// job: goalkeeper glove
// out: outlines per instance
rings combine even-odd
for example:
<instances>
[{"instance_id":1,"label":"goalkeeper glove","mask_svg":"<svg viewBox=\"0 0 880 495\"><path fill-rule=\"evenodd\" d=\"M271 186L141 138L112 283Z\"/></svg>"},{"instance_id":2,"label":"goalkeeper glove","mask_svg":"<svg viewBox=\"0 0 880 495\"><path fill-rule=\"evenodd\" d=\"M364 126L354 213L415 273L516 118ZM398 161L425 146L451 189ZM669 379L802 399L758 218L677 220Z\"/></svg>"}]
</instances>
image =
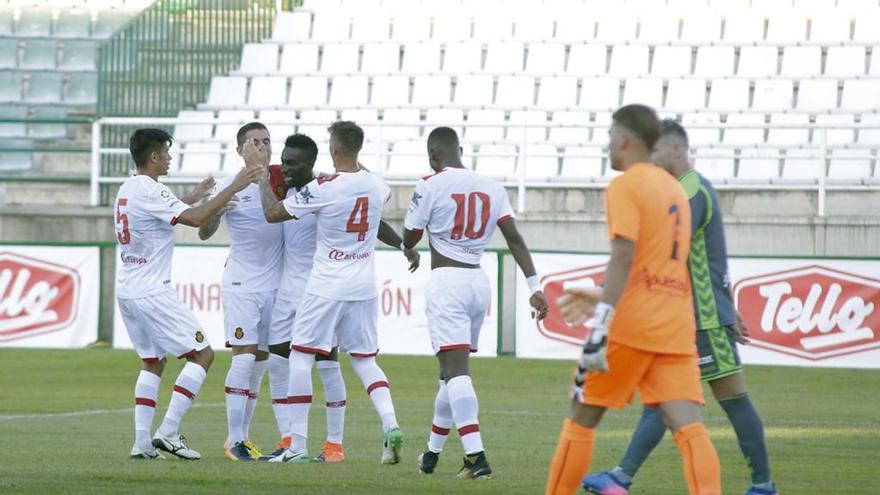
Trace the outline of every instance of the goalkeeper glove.
<instances>
[{"instance_id":1,"label":"goalkeeper glove","mask_svg":"<svg viewBox=\"0 0 880 495\"><path fill-rule=\"evenodd\" d=\"M599 303L594 311L591 321L591 331L582 348L582 353L579 359L573 387L573 396L582 399L584 381L587 373L593 371L604 372L608 370L607 353L608 329L614 314L614 307L606 303Z\"/></svg>"}]
</instances>

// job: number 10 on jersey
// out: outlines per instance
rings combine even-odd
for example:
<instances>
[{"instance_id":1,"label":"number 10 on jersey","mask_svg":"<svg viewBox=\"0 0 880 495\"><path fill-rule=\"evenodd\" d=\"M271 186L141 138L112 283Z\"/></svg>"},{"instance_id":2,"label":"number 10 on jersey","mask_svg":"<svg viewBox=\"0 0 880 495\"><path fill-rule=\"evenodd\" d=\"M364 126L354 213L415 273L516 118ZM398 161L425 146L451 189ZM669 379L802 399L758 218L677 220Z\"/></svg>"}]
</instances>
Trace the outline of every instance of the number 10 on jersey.
<instances>
[{"instance_id":1,"label":"number 10 on jersey","mask_svg":"<svg viewBox=\"0 0 880 495\"><path fill-rule=\"evenodd\" d=\"M451 197L456 204L456 210L454 220L454 225L451 237L452 240L460 240L463 236L469 239L476 239L480 238L484 235L490 215L490 199L489 195L483 192L471 192L466 198L464 194L452 194ZM479 199L480 221L480 225L479 230L475 230L476 219L478 204ZM467 207L465 207L465 198L467 201Z\"/></svg>"}]
</instances>

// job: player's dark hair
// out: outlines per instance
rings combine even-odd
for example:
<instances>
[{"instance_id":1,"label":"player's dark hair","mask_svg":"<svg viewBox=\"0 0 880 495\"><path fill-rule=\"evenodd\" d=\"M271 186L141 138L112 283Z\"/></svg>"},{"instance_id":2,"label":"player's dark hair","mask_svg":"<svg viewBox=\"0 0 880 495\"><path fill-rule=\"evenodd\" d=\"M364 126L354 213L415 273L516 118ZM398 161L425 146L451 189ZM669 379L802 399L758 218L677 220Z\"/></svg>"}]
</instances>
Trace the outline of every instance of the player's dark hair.
<instances>
[{"instance_id":1,"label":"player's dark hair","mask_svg":"<svg viewBox=\"0 0 880 495\"><path fill-rule=\"evenodd\" d=\"M356 123L349 121L337 121L329 126L328 130L331 136L342 153L347 156L356 156L362 148L364 139L364 131Z\"/></svg>"},{"instance_id":2,"label":"player's dark hair","mask_svg":"<svg viewBox=\"0 0 880 495\"><path fill-rule=\"evenodd\" d=\"M166 144L170 146L173 141L173 137L166 131L160 129L150 128L142 128L134 131L130 137L129 144L130 153L137 167L143 167L149 161L149 155L153 152L160 151Z\"/></svg>"},{"instance_id":3,"label":"player's dark hair","mask_svg":"<svg viewBox=\"0 0 880 495\"><path fill-rule=\"evenodd\" d=\"M249 131L256 129L262 129L268 131L267 127L263 124L259 122L251 122L242 126L238 131L236 137L238 146L243 145L246 139L246 136Z\"/></svg>"},{"instance_id":4,"label":"player's dark hair","mask_svg":"<svg viewBox=\"0 0 880 495\"><path fill-rule=\"evenodd\" d=\"M673 119L664 119L662 122L662 136L673 136L681 140L686 149L689 145L689 139L686 130L678 122Z\"/></svg>"},{"instance_id":5,"label":"player's dark hair","mask_svg":"<svg viewBox=\"0 0 880 495\"><path fill-rule=\"evenodd\" d=\"M621 107L612 114L613 123L622 127L632 132L644 143L648 150L652 149L661 135L661 124L655 111L651 108L647 106L638 104L632 104Z\"/></svg>"},{"instance_id":6,"label":"player's dark hair","mask_svg":"<svg viewBox=\"0 0 880 495\"><path fill-rule=\"evenodd\" d=\"M318 153L318 148L316 142L306 135L297 133L287 137L285 141L285 147L300 149L308 153L310 156L317 157Z\"/></svg>"},{"instance_id":7,"label":"player's dark hair","mask_svg":"<svg viewBox=\"0 0 880 495\"><path fill-rule=\"evenodd\" d=\"M459 138L456 131L449 127L438 127L431 131L428 137L427 142L429 149L433 149L438 148L446 150L447 149L456 149L460 147Z\"/></svg>"}]
</instances>

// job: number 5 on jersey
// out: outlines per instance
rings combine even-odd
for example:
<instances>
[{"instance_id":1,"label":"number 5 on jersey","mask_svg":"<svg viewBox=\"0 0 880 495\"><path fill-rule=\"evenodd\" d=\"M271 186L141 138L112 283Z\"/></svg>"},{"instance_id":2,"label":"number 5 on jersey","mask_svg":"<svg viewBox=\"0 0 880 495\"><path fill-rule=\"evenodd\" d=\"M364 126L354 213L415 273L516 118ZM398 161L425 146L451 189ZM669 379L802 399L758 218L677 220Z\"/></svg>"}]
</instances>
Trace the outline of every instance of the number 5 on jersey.
<instances>
[{"instance_id":1,"label":"number 5 on jersey","mask_svg":"<svg viewBox=\"0 0 880 495\"><path fill-rule=\"evenodd\" d=\"M365 196L357 197L353 209L346 225L346 231L349 232L358 234L357 241L364 241L369 228L368 216L369 204L369 198Z\"/></svg>"},{"instance_id":2,"label":"number 5 on jersey","mask_svg":"<svg viewBox=\"0 0 880 495\"><path fill-rule=\"evenodd\" d=\"M120 227L117 231L117 239L119 243L124 245L129 243L131 239L127 214L122 212L122 207L127 206L127 198L121 198L117 200L116 219L116 224Z\"/></svg>"}]
</instances>

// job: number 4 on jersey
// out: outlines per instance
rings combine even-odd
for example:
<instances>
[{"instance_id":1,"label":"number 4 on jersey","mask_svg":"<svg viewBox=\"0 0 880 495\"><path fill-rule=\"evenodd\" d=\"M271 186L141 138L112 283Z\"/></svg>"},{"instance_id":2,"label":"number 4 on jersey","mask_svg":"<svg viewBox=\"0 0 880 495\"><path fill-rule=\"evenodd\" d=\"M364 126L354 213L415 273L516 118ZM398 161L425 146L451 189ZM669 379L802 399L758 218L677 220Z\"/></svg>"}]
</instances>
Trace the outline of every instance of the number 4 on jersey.
<instances>
[{"instance_id":1,"label":"number 4 on jersey","mask_svg":"<svg viewBox=\"0 0 880 495\"><path fill-rule=\"evenodd\" d=\"M368 218L369 202L369 198L365 196L356 198L355 204L347 223L346 228L346 232L358 233L357 241L364 241L369 228Z\"/></svg>"}]
</instances>

